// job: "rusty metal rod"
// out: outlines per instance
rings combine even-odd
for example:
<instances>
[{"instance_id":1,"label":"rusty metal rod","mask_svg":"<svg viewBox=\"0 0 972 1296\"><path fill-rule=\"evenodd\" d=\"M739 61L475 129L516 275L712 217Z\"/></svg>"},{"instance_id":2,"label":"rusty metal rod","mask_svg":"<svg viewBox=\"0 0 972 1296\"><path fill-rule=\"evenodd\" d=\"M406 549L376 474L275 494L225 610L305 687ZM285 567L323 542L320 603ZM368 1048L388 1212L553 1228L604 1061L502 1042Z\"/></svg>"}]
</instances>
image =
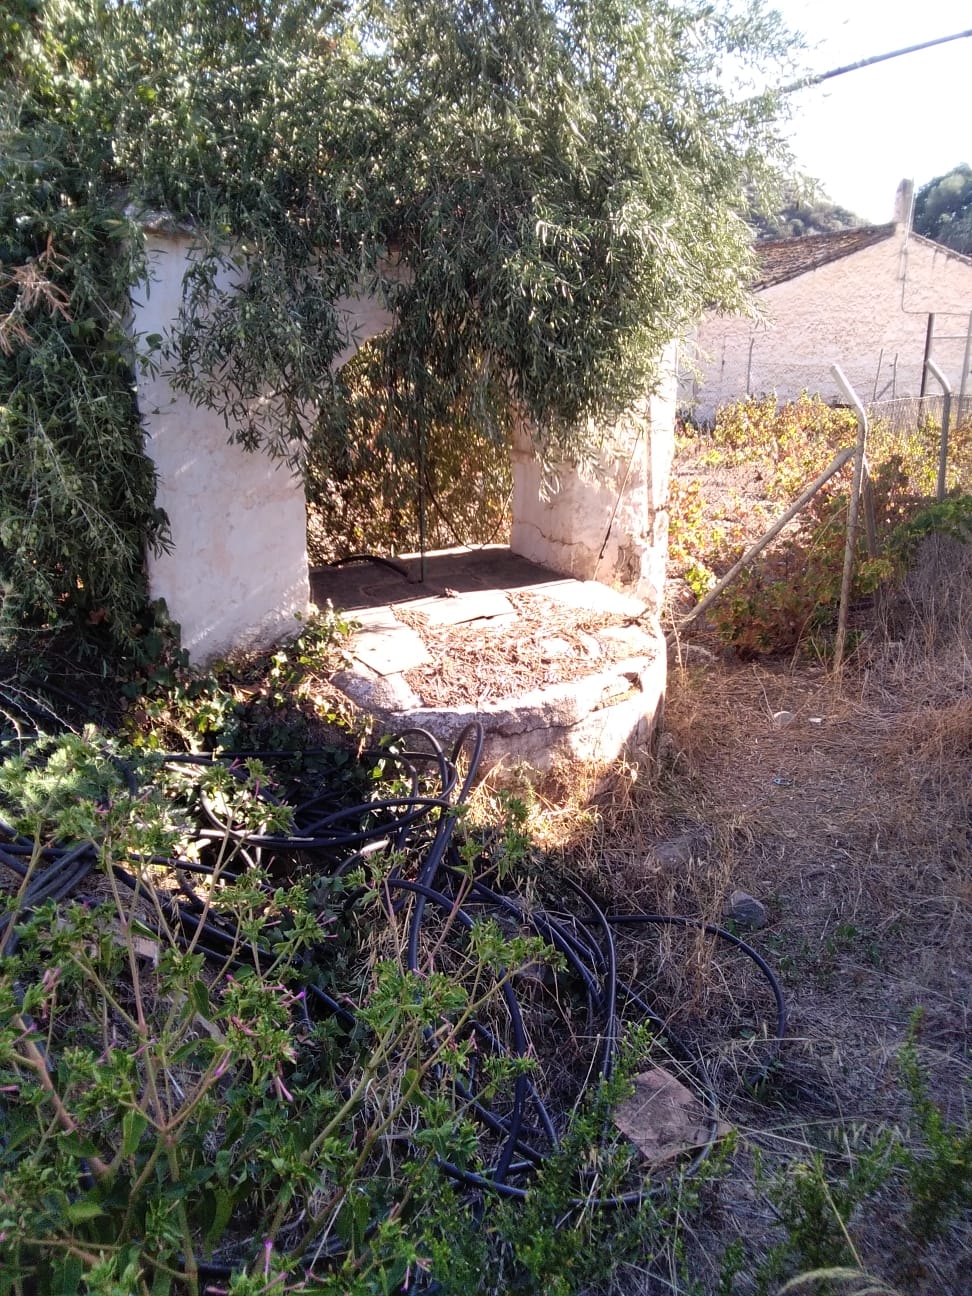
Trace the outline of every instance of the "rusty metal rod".
<instances>
[{"instance_id":1,"label":"rusty metal rod","mask_svg":"<svg viewBox=\"0 0 972 1296\"><path fill-rule=\"evenodd\" d=\"M725 589L807 504L813 497L846 463L855 453L856 447L852 446L841 450L832 462L800 495L781 517L750 547L717 584L679 623L676 629L680 631L706 611Z\"/></svg>"}]
</instances>

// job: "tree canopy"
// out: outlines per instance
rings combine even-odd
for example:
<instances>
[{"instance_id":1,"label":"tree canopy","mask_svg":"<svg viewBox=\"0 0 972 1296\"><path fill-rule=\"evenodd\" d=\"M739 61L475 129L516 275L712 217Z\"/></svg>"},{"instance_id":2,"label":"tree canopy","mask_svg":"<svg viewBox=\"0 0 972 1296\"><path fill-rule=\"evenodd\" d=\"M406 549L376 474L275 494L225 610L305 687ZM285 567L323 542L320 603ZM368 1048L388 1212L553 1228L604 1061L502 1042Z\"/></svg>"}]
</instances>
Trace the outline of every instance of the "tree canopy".
<instances>
[{"instance_id":1,"label":"tree canopy","mask_svg":"<svg viewBox=\"0 0 972 1296\"><path fill-rule=\"evenodd\" d=\"M776 203L768 210L754 206L750 218L758 240L791 238L814 234L834 232L864 224L863 220L841 205L833 203L808 182L793 180L784 185Z\"/></svg>"},{"instance_id":2,"label":"tree canopy","mask_svg":"<svg viewBox=\"0 0 972 1296\"><path fill-rule=\"evenodd\" d=\"M932 179L919 189L915 197L914 229L919 233L960 253L972 256L972 167L963 162L944 175Z\"/></svg>"},{"instance_id":3,"label":"tree canopy","mask_svg":"<svg viewBox=\"0 0 972 1296\"><path fill-rule=\"evenodd\" d=\"M100 575L108 549L123 551L133 607L139 548L117 534L161 536L151 512L152 476L140 458L123 325L126 289L144 273L134 208L163 208L196 229L200 253L170 363L192 395L220 410L243 443L302 458L359 428L354 387L330 377L330 362L344 343L335 298L370 282L390 252L411 271L389 296L400 325L383 344L380 429L405 442L423 421L456 419L501 438L513 414L526 416L547 448L578 453L590 419L614 415L650 384L660 352L707 304L740 305L751 249L744 187L766 175L779 146L773 96L733 97L733 70L776 60L789 44L778 17L756 2L741 8L695 0L257 0L242 6L217 0L0 0L0 390L3 517L22 520L0 534L0 575L7 600L52 610L83 587L97 607L108 599ZM236 258L248 266L243 291L223 292L217 269ZM30 458L47 438L47 482L38 489ZM78 396L97 377L101 411ZM80 547L69 557L63 534L69 523ZM57 422L45 405L56 391Z\"/></svg>"}]
</instances>

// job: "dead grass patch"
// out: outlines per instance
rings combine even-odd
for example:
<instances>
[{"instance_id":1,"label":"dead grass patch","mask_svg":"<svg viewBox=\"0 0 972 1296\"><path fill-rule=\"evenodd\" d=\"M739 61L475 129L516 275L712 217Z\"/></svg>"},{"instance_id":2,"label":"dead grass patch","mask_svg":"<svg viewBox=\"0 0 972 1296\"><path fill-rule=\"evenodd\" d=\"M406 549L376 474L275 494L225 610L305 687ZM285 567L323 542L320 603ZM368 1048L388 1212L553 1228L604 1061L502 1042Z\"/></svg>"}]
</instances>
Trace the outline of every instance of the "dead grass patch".
<instances>
[{"instance_id":1,"label":"dead grass patch","mask_svg":"<svg viewBox=\"0 0 972 1296\"><path fill-rule=\"evenodd\" d=\"M915 568L896 595L877 600L855 656L838 687L822 666L797 659L749 664L714 656L673 662L666 705L666 731L657 751L643 753L594 793L579 779L566 802L533 804L533 827L610 907L664 911L721 923L730 892L745 889L767 905L769 924L749 937L781 973L790 1011L789 1039L777 1064L755 1092L746 1080L758 1070L760 1030L766 1011L746 973L696 932L644 933L621 949L622 964L635 978L650 975L654 1005L666 1021L708 1052L727 1116L743 1134L742 1150L718 1190L718 1208L696 1236L701 1292L721 1290L716 1257L734 1237L745 1237L757 1250L778 1236L778 1220L765 1194L768 1177L819 1148L836 1168L854 1164L876 1128L896 1128L907 1141L913 1116L898 1075L898 1055L918 1008L922 1013L917 1048L933 1097L950 1119L967 1124L972 1031L972 548L934 539L923 544ZM897 1282L903 1296L958 1296L967 1291L972 1254L971 1221L959 1221L949 1246L930 1245L919 1255L891 1255L890 1240L904 1217L898 1178L889 1185L884 1221L862 1223L857 1238L868 1267ZM643 1275L629 1289L640 1294L662 1289Z\"/></svg>"}]
</instances>

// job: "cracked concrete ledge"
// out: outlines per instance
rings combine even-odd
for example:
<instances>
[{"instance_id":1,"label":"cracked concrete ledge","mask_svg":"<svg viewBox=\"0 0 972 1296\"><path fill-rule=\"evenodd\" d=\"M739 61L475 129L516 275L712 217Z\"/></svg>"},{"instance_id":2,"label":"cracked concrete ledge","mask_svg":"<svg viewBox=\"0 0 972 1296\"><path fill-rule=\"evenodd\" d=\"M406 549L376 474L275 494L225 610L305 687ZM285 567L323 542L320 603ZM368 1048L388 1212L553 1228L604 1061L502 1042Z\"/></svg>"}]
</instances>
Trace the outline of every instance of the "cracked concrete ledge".
<instances>
[{"instance_id":1,"label":"cracked concrete ledge","mask_svg":"<svg viewBox=\"0 0 972 1296\"><path fill-rule=\"evenodd\" d=\"M532 690L519 696L480 704L461 704L450 707L425 707L401 674L379 674L360 663L334 677L334 682L354 703L374 716L381 732L392 733L414 725L429 730L448 748L466 725L475 720L482 722L486 736L480 775L491 773L502 779L502 771L526 765L543 774L562 762L579 761L599 767L607 766L625 752L634 756L649 745L660 722L664 699L667 668L665 638L657 621L648 630L642 622L641 638L650 640L649 651L614 662L579 679Z\"/></svg>"}]
</instances>

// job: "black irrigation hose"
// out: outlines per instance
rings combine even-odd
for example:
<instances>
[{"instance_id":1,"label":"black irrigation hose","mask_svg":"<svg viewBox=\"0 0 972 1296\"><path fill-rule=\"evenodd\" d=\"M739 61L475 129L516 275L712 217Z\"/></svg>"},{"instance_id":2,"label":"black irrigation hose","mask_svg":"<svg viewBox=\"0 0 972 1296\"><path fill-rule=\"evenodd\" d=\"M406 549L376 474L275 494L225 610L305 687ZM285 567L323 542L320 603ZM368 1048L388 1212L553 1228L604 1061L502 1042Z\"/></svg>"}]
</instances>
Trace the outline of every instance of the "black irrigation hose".
<instances>
[{"instance_id":1,"label":"black irrigation hose","mask_svg":"<svg viewBox=\"0 0 972 1296\"><path fill-rule=\"evenodd\" d=\"M398 561L377 555L362 552L353 554L346 557L332 560L325 564L325 568L334 568L361 562L368 562L385 567L404 577L408 578L409 574L405 564Z\"/></svg>"},{"instance_id":2,"label":"black irrigation hose","mask_svg":"<svg viewBox=\"0 0 972 1296\"><path fill-rule=\"evenodd\" d=\"M0 849L0 861L23 879L30 879L20 895L17 909L0 916L0 938L14 922L28 915L38 905L48 900L60 901L67 897L97 864L97 852L91 843L83 842L60 853L44 868L31 874L29 865L23 865L16 856ZM4 954L12 953L17 940L15 932L5 943Z\"/></svg>"},{"instance_id":3,"label":"black irrigation hose","mask_svg":"<svg viewBox=\"0 0 972 1296\"><path fill-rule=\"evenodd\" d=\"M677 915L655 914L642 912L637 914L606 914L607 922L615 926L652 925L678 926L702 931L738 949L755 964L771 988L775 1003L777 1016L773 1038L774 1056L778 1054L787 1029L787 1009L781 984L767 962L756 949L730 931L715 925L687 917Z\"/></svg>"},{"instance_id":4,"label":"black irrigation hose","mask_svg":"<svg viewBox=\"0 0 972 1296\"><path fill-rule=\"evenodd\" d=\"M393 867L379 884L390 919L406 920L405 967L420 977L425 943L430 915L436 914L443 928L470 933L481 914L490 914L542 938L560 957L587 1010L586 1032L597 1041L597 1059L588 1072L608 1081L617 1062L622 1022L619 1000L649 1023L681 1065L707 1112L709 1133L684 1173L692 1174L711 1151L718 1133L718 1096L702 1055L680 1038L640 992L619 977L615 934L632 927L670 926L700 931L749 958L771 990L775 1007L770 1062L777 1055L786 1029L786 1007L780 983L765 960L754 948L724 928L679 915L605 913L576 882L565 882L587 916L534 907L472 875L452 840L457 818L475 779L485 738L475 722L462 731L448 755L432 733L410 728L384 747L361 754L357 783L348 784L346 767L336 782L289 806L295 824L292 833L254 832L227 822L212 797L202 792L199 805L210 826L197 831L200 845L233 842L232 868L220 869L200 860L153 858L144 862L172 869L178 892L158 890L143 873L112 865L113 876L128 889L150 896L179 942L213 961L231 967L241 959L239 927L220 913L217 894L204 901L196 892L191 878L233 878L259 861L299 863L327 876L340 876L359 866L367 873L377 859L392 857ZM474 1170L440 1159L443 1172L471 1190L522 1200L528 1195L530 1178L561 1145L555 1117L531 1076L519 1071L500 1111L477 1094L476 1065L466 1077L451 1077L464 1102L494 1142L491 1167ZM21 918L43 901L65 899L98 862L94 844L41 847L0 819L0 862L25 882L16 915ZM466 1029L486 1055L528 1056L532 1048L516 977L498 974L507 1038L482 1021L471 1021ZM256 756L288 760L305 771L323 751L165 755L167 765L221 766L244 778L243 762ZM361 1024L356 1006L328 994L312 980L310 953L302 980L301 1011L310 1025L310 1006L352 1032ZM384 783L397 782L406 790L349 804L342 798L373 776L382 761ZM613 1207L639 1203L651 1189L644 1185L605 1197L578 1195L570 1205ZM135 774L124 761L114 760L131 795L139 794ZM246 956L270 967L273 949L247 946ZM262 786L256 795L271 811L282 804L276 793ZM335 1263L343 1253L330 1242L316 1259ZM363 892L359 889L345 900L343 914L348 917ZM228 1275L230 1267L214 1262L204 1266L207 1273ZM45 862L31 877L30 857ZM0 919L0 939L14 915ZM401 876L405 859L416 876Z\"/></svg>"}]
</instances>

